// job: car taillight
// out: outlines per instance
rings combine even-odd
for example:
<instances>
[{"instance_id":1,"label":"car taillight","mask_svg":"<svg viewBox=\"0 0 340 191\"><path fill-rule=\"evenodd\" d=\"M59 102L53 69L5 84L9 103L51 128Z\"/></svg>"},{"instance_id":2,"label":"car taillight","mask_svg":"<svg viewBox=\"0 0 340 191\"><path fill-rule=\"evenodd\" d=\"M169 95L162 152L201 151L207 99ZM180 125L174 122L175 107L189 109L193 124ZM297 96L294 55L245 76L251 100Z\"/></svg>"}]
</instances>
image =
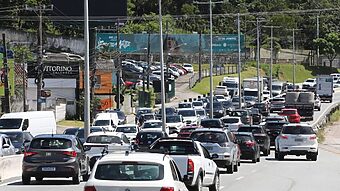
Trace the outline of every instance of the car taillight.
<instances>
[{"instance_id":1,"label":"car taillight","mask_svg":"<svg viewBox=\"0 0 340 191\"><path fill-rule=\"evenodd\" d=\"M64 151L63 154L71 157L76 157L77 155L78 154L74 151Z\"/></svg>"},{"instance_id":2,"label":"car taillight","mask_svg":"<svg viewBox=\"0 0 340 191\"><path fill-rule=\"evenodd\" d=\"M162 187L160 191L174 191L174 187Z\"/></svg>"},{"instance_id":3,"label":"car taillight","mask_svg":"<svg viewBox=\"0 0 340 191\"><path fill-rule=\"evenodd\" d=\"M314 140L318 138L317 137L316 135L312 135L310 138L310 140Z\"/></svg>"},{"instance_id":4,"label":"car taillight","mask_svg":"<svg viewBox=\"0 0 340 191\"><path fill-rule=\"evenodd\" d=\"M24 152L24 157L27 157L32 156L38 154L37 152Z\"/></svg>"},{"instance_id":5,"label":"car taillight","mask_svg":"<svg viewBox=\"0 0 340 191\"><path fill-rule=\"evenodd\" d=\"M95 187L93 186L85 186L84 189L84 191L96 191Z\"/></svg>"},{"instance_id":6,"label":"car taillight","mask_svg":"<svg viewBox=\"0 0 340 191\"><path fill-rule=\"evenodd\" d=\"M282 135L279 137L283 139L288 139L288 136Z\"/></svg>"},{"instance_id":7,"label":"car taillight","mask_svg":"<svg viewBox=\"0 0 340 191\"><path fill-rule=\"evenodd\" d=\"M138 139L136 139L135 142L138 146L140 142L140 140Z\"/></svg>"},{"instance_id":8,"label":"car taillight","mask_svg":"<svg viewBox=\"0 0 340 191\"><path fill-rule=\"evenodd\" d=\"M188 159L187 164L187 173L190 174L188 173L193 174L194 174L194 162L190 159Z\"/></svg>"},{"instance_id":9,"label":"car taillight","mask_svg":"<svg viewBox=\"0 0 340 191\"><path fill-rule=\"evenodd\" d=\"M250 140L246 142L245 143L247 147L251 147L255 146L255 141L250 141Z\"/></svg>"}]
</instances>

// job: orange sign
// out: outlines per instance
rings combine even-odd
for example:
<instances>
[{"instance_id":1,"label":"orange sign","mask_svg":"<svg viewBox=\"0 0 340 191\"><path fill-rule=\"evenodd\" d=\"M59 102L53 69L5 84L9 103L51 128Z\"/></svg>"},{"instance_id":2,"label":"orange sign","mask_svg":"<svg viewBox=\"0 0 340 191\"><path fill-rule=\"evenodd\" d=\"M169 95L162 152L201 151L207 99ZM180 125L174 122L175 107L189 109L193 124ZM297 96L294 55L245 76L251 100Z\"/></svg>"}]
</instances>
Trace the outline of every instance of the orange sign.
<instances>
[{"instance_id":1,"label":"orange sign","mask_svg":"<svg viewBox=\"0 0 340 191\"><path fill-rule=\"evenodd\" d=\"M101 101L100 99L101 105L98 109L100 110L104 110L108 109L112 107L112 100L109 98L105 99L101 99Z\"/></svg>"}]
</instances>

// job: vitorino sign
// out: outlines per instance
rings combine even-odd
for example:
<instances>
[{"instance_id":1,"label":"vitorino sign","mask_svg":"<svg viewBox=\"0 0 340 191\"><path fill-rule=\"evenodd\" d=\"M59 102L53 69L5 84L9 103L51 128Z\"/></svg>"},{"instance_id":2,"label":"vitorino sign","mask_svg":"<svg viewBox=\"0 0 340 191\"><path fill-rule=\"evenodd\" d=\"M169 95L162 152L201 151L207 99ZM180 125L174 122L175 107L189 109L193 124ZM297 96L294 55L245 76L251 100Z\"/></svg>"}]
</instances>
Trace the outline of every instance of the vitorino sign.
<instances>
[{"instance_id":1,"label":"vitorino sign","mask_svg":"<svg viewBox=\"0 0 340 191\"><path fill-rule=\"evenodd\" d=\"M77 78L79 75L79 62L44 62L43 67L43 78ZM34 78L36 77L38 72L37 71L38 65L35 63L30 63L27 65L28 69L28 78Z\"/></svg>"}]
</instances>

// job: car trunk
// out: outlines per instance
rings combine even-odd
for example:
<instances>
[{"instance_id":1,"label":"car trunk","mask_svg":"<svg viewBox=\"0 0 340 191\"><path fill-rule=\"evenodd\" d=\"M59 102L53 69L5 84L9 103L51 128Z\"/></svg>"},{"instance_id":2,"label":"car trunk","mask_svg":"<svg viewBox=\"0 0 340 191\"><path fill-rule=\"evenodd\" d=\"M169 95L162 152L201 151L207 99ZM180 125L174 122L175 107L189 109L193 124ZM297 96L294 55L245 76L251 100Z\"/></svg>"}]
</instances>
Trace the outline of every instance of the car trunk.
<instances>
[{"instance_id":1,"label":"car trunk","mask_svg":"<svg viewBox=\"0 0 340 191\"><path fill-rule=\"evenodd\" d=\"M62 163L67 162L73 158L72 155L74 156L75 155L74 151L70 150L50 149L34 149L36 150L31 150L27 153L33 154L24 158L26 162L37 163L53 163L58 162Z\"/></svg>"},{"instance_id":2,"label":"car trunk","mask_svg":"<svg viewBox=\"0 0 340 191\"><path fill-rule=\"evenodd\" d=\"M97 191L128 191L126 190L133 191L160 191L162 187L163 186L160 186L165 184L163 180L159 181L125 181L119 180L121 181L116 181L108 180L110 181L104 180L96 180L96 185L95 187Z\"/></svg>"}]
</instances>

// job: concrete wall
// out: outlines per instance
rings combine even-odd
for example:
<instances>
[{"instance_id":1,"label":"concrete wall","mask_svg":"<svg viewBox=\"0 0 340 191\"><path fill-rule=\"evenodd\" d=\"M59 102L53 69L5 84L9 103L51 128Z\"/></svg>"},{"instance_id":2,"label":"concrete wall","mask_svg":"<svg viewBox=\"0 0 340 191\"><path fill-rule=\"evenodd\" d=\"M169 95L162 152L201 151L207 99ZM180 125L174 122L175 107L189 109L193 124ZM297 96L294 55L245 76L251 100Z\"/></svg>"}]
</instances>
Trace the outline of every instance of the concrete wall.
<instances>
[{"instance_id":1,"label":"concrete wall","mask_svg":"<svg viewBox=\"0 0 340 191\"><path fill-rule=\"evenodd\" d=\"M2 181L11 178L21 176L22 172L22 165L23 155L12 155L14 156L10 156L0 157L0 181Z\"/></svg>"}]
</instances>

